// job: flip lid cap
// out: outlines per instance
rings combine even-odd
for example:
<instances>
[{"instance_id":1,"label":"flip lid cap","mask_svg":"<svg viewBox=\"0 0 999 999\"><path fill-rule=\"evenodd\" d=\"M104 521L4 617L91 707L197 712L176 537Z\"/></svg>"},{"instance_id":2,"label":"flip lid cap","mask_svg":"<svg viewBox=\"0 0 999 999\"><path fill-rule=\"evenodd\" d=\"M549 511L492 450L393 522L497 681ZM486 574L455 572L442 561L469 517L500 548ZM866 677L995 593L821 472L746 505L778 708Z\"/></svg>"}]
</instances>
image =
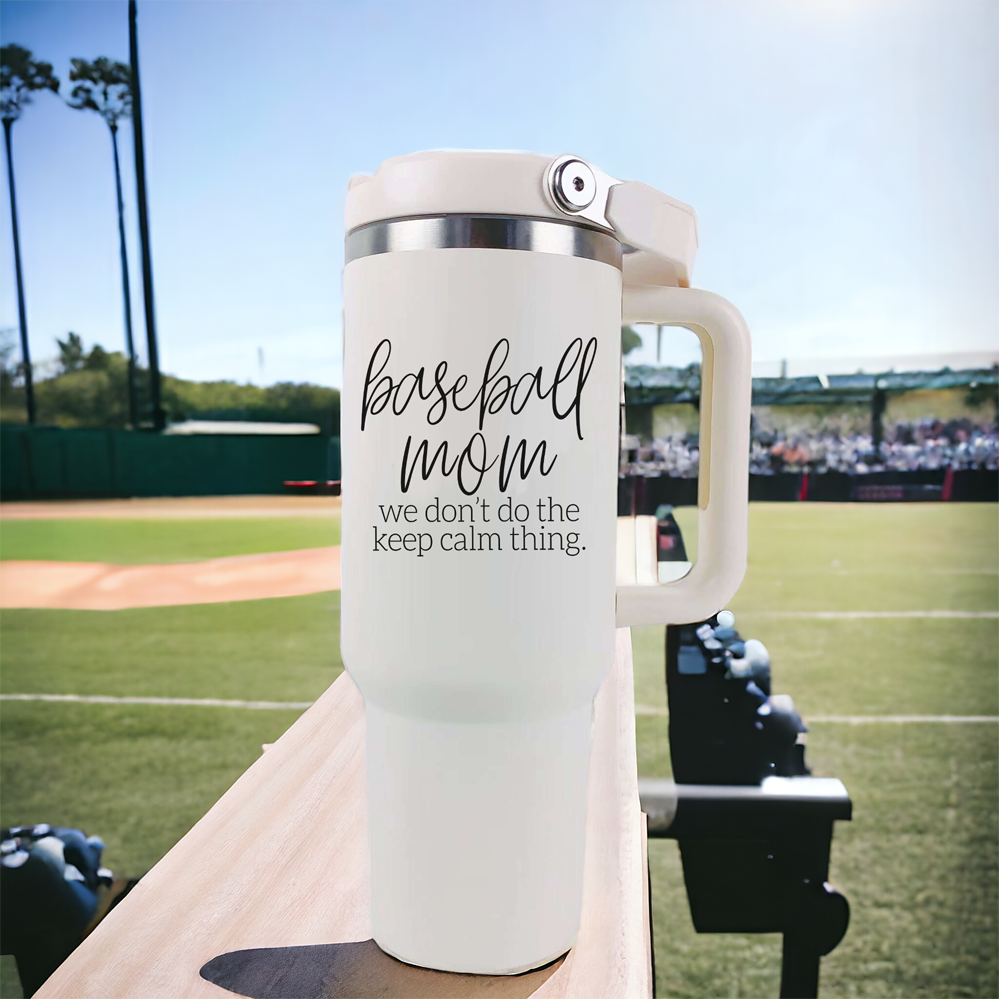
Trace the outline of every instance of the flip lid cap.
<instances>
[{"instance_id":1,"label":"flip lid cap","mask_svg":"<svg viewBox=\"0 0 999 999\"><path fill-rule=\"evenodd\" d=\"M624 284L688 286L697 244L694 209L642 183L617 180L575 156L554 157L522 152L482 151L429 151L387 159L373 175L352 177L347 195L345 218L347 233L376 221L453 214L518 216L573 222L613 233L624 245Z\"/></svg>"}]
</instances>

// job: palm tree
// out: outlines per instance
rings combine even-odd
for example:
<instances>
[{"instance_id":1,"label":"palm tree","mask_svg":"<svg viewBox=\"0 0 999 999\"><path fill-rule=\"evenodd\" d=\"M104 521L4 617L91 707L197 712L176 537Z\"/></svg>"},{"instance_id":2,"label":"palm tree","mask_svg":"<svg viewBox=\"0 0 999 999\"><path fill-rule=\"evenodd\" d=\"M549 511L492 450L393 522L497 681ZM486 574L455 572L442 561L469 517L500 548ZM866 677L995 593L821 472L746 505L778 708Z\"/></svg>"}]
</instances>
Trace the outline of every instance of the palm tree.
<instances>
[{"instance_id":1,"label":"palm tree","mask_svg":"<svg viewBox=\"0 0 999 999\"><path fill-rule=\"evenodd\" d=\"M28 424L35 423L35 403L29 347L21 261L12 158L11 133L12 125L20 116L23 108L31 102L30 93L46 89L58 94L59 80L52 73L52 65L34 60L30 51L14 43L0 48L0 115L3 123L7 160L20 331Z\"/></svg>"},{"instance_id":2,"label":"palm tree","mask_svg":"<svg viewBox=\"0 0 999 999\"><path fill-rule=\"evenodd\" d=\"M129 422L133 428L137 426L137 412L135 386L135 356L132 326L128 264L123 213L123 202L117 138L118 123L121 118L130 116L132 108L131 72L127 65L100 56L92 62L75 58L71 60L70 80L76 83L67 102L72 108L95 110L108 125L111 133L116 186L125 330L128 361L128 400Z\"/></svg>"}]
</instances>

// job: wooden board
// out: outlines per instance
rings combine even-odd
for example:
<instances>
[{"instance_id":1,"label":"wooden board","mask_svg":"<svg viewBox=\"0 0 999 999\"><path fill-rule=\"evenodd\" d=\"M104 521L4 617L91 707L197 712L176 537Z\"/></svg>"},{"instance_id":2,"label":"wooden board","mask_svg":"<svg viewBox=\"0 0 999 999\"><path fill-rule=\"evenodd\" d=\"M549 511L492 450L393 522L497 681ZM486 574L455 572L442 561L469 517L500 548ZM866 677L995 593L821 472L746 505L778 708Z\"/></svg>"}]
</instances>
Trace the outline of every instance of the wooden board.
<instances>
[{"instance_id":1,"label":"wooden board","mask_svg":"<svg viewBox=\"0 0 999 999\"><path fill-rule=\"evenodd\" d=\"M638 516L636 517L618 517L617 523L616 566L616 582L618 586L639 585L657 585L659 581L658 560L658 531L656 518L652 516Z\"/></svg>"},{"instance_id":2,"label":"wooden board","mask_svg":"<svg viewBox=\"0 0 999 999\"><path fill-rule=\"evenodd\" d=\"M370 940L364 775L364 705L356 686L344 673L138 884L43 986L38 999L193 999L234 995L201 975L202 966L216 959L207 973L262 999L350 996L528 996L575 999L652 996L644 822L638 800L630 631L619 630L615 662L596 699L586 836L582 921L576 945L559 964L516 978L452 975L412 968L383 955ZM236 954L256 947L271 949L265 954Z\"/></svg>"}]
</instances>

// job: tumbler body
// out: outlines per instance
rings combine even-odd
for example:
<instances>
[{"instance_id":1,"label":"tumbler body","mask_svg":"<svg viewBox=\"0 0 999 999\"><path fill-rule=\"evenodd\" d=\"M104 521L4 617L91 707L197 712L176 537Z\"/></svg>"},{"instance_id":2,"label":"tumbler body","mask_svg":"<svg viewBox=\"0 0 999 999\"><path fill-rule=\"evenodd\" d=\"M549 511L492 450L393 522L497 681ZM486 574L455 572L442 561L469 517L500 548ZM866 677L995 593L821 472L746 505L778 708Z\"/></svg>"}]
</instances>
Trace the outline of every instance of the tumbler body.
<instances>
[{"instance_id":1,"label":"tumbler body","mask_svg":"<svg viewBox=\"0 0 999 999\"><path fill-rule=\"evenodd\" d=\"M382 948L409 963L459 972L513 973L547 962L571 947L578 927L592 700L614 657L616 477L619 438L621 271L615 261L513 246L443 246L369 253L348 261L344 273L344 383L341 414L343 501L341 648L344 664L364 695L367 712L367 766L373 933Z\"/></svg>"}]
</instances>

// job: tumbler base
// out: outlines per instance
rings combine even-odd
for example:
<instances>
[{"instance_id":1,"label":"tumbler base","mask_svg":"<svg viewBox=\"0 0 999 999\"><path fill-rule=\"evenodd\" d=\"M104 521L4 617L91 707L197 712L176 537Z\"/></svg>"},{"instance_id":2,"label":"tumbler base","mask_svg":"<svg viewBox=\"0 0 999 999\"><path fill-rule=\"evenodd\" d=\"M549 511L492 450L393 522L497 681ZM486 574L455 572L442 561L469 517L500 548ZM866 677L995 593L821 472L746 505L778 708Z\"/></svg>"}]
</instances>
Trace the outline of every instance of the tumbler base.
<instances>
[{"instance_id":1,"label":"tumbler base","mask_svg":"<svg viewBox=\"0 0 999 999\"><path fill-rule=\"evenodd\" d=\"M367 704L367 774L373 938L386 953L419 967L467 974L514 975L543 966L567 951L575 940L580 918L591 705L561 717L497 723L440 722L394 714Z\"/></svg>"},{"instance_id":2,"label":"tumbler base","mask_svg":"<svg viewBox=\"0 0 999 999\"><path fill-rule=\"evenodd\" d=\"M567 955L568 950L561 950L547 959L509 970L501 970L474 972L460 971L456 969L435 967L427 970L451 973L480 975L484 977L510 977L528 973L546 967ZM411 960L407 960L404 956L395 953L378 943L377 938L375 942L384 953L398 961L416 967L424 967Z\"/></svg>"}]
</instances>

